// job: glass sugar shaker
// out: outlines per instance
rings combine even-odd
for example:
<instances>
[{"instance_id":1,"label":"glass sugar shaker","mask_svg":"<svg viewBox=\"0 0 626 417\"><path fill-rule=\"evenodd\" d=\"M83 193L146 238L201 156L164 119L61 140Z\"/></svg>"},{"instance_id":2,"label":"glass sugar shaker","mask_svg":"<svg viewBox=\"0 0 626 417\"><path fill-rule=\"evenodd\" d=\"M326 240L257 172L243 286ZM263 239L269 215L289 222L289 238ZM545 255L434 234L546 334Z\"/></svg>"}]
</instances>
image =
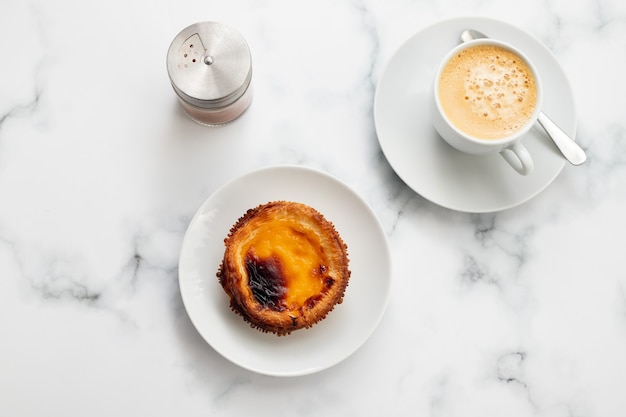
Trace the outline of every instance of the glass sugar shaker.
<instances>
[{"instance_id":1,"label":"glass sugar shaker","mask_svg":"<svg viewBox=\"0 0 626 417\"><path fill-rule=\"evenodd\" d=\"M239 32L223 24L216 22L200 22L189 26L181 31L174 39L170 45L167 56L167 69L171 84L183 108L191 119L203 125L214 126L226 124L236 119L249 107L252 97L252 58L247 42Z\"/></svg>"}]
</instances>

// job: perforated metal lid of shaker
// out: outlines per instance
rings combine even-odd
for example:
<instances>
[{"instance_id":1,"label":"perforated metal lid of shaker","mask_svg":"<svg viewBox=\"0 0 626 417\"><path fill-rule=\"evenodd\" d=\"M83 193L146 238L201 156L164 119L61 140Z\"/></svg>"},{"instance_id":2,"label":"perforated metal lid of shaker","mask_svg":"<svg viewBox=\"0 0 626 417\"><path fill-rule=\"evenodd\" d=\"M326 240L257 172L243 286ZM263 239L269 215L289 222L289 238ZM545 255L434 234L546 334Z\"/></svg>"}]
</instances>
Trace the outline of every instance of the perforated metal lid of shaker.
<instances>
[{"instance_id":1,"label":"perforated metal lid of shaker","mask_svg":"<svg viewBox=\"0 0 626 417\"><path fill-rule=\"evenodd\" d=\"M251 56L247 42L239 32L223 24L215 22L200 22L183 29L174 39L170 45L167 56L167 68L169 77L174 89L181 99L198 107L210 109L224 107L234 102L242 96L250 84L252 71Z\"/></svg>"}]
</instances>

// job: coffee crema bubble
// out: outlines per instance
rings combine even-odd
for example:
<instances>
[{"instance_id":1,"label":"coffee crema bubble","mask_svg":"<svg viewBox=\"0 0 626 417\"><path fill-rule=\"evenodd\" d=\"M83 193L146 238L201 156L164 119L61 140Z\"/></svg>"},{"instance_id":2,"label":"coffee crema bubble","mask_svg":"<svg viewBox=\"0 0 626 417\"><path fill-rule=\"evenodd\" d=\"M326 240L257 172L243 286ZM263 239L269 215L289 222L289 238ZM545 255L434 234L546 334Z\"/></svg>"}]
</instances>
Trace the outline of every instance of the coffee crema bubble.
<instances>
[{"instance_id":1,"label":"coffee crema bubble","mask_svg":"<svg viewBox=\"0 0 626 417\"><path fill-rule=\"evenodd\" d=\"M525 125L532 116L537 104L537 88L536 81L530 68L516 53L495 45L476 45L463 50L451 57L444 67L439 80L438 94L442 109L450 121L460 130L474 137L484 139L499 139L509 136Z\"/></svg>"}]
</instances>

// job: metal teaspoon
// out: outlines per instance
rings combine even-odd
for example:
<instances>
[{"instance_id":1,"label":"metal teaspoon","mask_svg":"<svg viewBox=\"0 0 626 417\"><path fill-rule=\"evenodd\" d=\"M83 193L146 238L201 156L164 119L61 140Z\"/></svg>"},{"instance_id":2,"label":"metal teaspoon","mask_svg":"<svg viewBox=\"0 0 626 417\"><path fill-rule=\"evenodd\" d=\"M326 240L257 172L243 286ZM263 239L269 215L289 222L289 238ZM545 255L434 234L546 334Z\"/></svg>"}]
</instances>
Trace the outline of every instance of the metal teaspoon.
<instances>
[{"instance_id":1,"label":"metal teaspoon","mask_svg":"<svg viewBox=\"0 0 626 417\"><path fill-rule=\"evenodd\" d=\"M539 123L556 145L567 160L574 165L580 165L586 161L586 155L584 151L577 143L543 112L540 112L538 118ZM472 29L467 29L462 32L461 39L464 43L474 39L487 38L487 35Z\"/></svg>"}]
</instances>

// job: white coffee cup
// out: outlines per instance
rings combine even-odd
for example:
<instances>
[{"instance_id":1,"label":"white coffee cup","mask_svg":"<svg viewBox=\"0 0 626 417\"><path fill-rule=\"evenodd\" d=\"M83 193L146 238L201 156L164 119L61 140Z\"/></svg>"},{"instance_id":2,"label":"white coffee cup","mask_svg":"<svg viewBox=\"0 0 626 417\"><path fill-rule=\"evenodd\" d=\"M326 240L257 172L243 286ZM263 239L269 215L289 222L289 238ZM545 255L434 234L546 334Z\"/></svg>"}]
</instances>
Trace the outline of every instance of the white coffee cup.
<instances>
[{"instance_id":1,"label":"white coffee cup","mask_svg":"<svg viewBox=\"0 0 626 417\"><path fill-rule=\"evenodd\" d=\"M536 67L520 50L506 43L491 39L477 39L457 45L444 57L436 72L429 100L433 125L441 137L449 144L460 151L470 154L478 155L498 152L519 174L528 175L533 171L534 165L532 157L521 141L535 123L541 110L543 95L542 85Z\"/></svg>"}]
</instances>

